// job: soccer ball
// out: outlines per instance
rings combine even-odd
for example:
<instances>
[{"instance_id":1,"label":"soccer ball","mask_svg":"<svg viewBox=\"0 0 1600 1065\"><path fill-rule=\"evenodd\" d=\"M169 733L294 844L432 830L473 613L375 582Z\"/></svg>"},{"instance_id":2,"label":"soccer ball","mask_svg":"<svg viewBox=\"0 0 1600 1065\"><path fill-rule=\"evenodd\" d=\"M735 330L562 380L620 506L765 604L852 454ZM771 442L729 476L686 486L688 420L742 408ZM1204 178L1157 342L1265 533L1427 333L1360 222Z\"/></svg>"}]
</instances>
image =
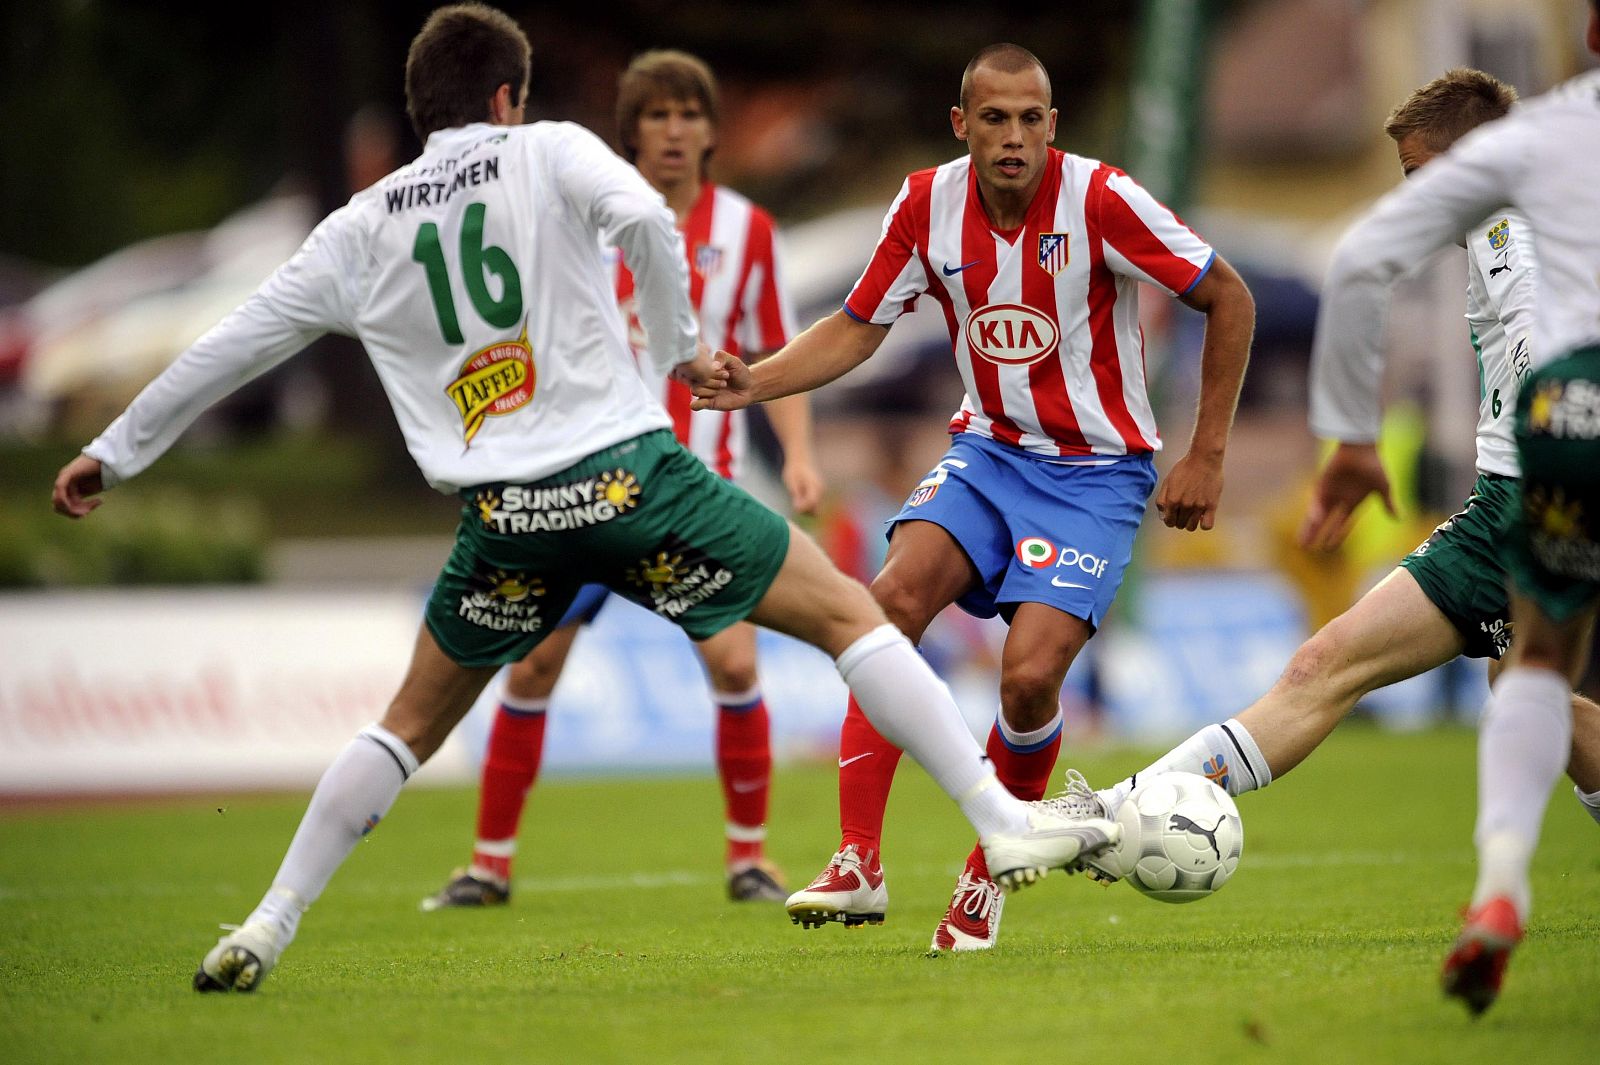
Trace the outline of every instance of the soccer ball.
<instances>
[{"instance_id":1,"label":"soccer ball","mask_svg":"<svg viewBox=\"0 0 1600 1065\"><path fill-rule=\"evenodd\" d=\"M1171 903L1191 902L1206 897L1222 887L1235 872L1242 854L1243 826L1233 799L1219 786L1201 775L1183 772L1167 772L1141 779L1117 812L1116 820L1123 828L1123 838L1103 864L1148 897Z\"/></svg>"}]
</instances>

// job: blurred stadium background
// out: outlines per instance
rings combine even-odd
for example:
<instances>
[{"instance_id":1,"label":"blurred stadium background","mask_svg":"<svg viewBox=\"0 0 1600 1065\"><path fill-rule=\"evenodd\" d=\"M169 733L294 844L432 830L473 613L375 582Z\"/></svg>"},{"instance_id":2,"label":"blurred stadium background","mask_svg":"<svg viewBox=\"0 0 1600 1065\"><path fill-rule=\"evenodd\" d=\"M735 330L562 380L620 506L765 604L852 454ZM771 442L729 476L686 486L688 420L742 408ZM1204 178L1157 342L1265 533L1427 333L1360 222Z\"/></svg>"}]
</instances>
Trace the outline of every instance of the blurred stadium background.
<instances>
[{"instance_id":1,"label":"blurred stadium background","mask_svg":"<svg viewBox=\"0 0 1600 1065\"><path fill-rule=\"evenodd\" d=\"M400 56L432 3L266 3L247 6L248 23L157 3L59 0L5 7L0 23L0 423L0 795L307 785L355 727L378 716L399 678L428 586L447 550L456 509L416 475L358 345L332 337L218 406L152 471L114 493L108 512L72 525L48 513L52 474L185 346L248 294L328 211L417 151L403 114ZM1342 609L1461 500L1470 486L1477 383L1462 315L1463 253L1425 263L1397 294L1391 326L1389 461L1403 495L1399 521L1370 512L1342 553L1310 556L1292 542L1318 452L1305 427L1306 367L1325 259L1347 219L1400 177L1382 117L1415 86L1454 65L1477 65L1532 95L1578 70L1584 5L1573 0L1093 0L1065 5L811 2L788 5L620 0L599 20L577 5L507 3L536 48L530 118L576 119L610 137L616 75L644 47L679 46L705 57L721 77L725 111L712 176L770 206L785 228L789 283L802 324L832 310L857 276L903 173L957 155L946 117L964 62L982 44L1011 39L1036 51L1052 74L1063 148L1120 164L1173 205L1241 270L1258 300L1259 325L1216 532L1186 536L1146 522L1138 565L1107 626L1068 680L1069 744L1170 735L1235 712L1266 688L1303 635ZM882 557L880 525L945 447L944 422L961 394L940 322L916 314L865 368L816 395L817 437L830 497L811 528L845 569L868 580ZM679 633L640 610L613 604L585 637L557 696L548 764L554 770L708 766L711 720L697 664ZM824 658L772 636L762 666L781 752L826 755L835 743L843 692ZM1146 301L1146 334L1168 460L1183 452L1197 376L1200 317L1157 295ZM1001 628L948 613L927 643L977 731L993 719ZM1399 728L1475 714L1483 693L1482 663L1460 664L1375 696L1364 710ZM476 713L428 772L435 780L471 780L485 720ZM751 488L777 502L772 475L757 473Z\"/></svg>"}]
</instances>

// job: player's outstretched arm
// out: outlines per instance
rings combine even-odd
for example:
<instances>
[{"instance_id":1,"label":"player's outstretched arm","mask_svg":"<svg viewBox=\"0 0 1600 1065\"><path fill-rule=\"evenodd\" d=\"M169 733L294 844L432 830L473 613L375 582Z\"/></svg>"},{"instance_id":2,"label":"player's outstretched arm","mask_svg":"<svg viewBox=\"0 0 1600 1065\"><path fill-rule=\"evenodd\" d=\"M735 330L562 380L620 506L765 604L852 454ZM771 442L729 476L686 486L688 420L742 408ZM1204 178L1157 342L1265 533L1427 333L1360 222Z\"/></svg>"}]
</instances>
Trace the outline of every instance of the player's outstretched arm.
<instances>
[{"instance_id":1,"label":"player's outstretched arm","mask_svg":"<svg viewBox=\"0 0 1600 1065\"><path fill-rule=\"evenodd\" d=\"M1202 351L1202 368L1198 411L1188 452L1169 472L1157 496L1156 505L1166 525L1191 531L1213 529L1223 484L1223 461L1249 353L1255 318L1254 301L1240 276L1219 255L1206 275L1193 290L1179 298L1208 317Z\"/></svg>"},{"instance_id":2,"label":"player's outstretched arm","mask_svg":"<svg viewBox=\"0 0 1600 1065\"><path fill-rule=\"evenodd\" d=\"M732 410L815 389L840 377L870 357L881 344L888 331L886 327L860 321L840 310L812 325L774 355L752 368L752 379L747 390L732 378L722 390L697 391L693 409Z\"/></svg>"},{"instance_id":3,"label":"player's outstretched arm","mask_svg":"<svg viewBox=\"0 0 1600 1065\"><path fill-rule=\"evenodd\" d=\"M57 513L76 520L86 516L105 501L98 497L103 490L102 469L100 461L89 456L80 454L62 468L54 482L52 494L53 507Z\"/></svg>"},{"instance_id":4,"label":"player's outstretched arm","mask_svg":"<svg viewBox=\"0 0 1600 1065\"><path fill-rule=\"evenodd\" d=\"M1337 447L1319 476L1299 536L1300 546L1324 550L1336 549L1347 537L1356 507L1370 494L1377 494L1392 517L1396 514L1389 482L1375 444L1342 442Z\"/></svg>"}]
</instances>

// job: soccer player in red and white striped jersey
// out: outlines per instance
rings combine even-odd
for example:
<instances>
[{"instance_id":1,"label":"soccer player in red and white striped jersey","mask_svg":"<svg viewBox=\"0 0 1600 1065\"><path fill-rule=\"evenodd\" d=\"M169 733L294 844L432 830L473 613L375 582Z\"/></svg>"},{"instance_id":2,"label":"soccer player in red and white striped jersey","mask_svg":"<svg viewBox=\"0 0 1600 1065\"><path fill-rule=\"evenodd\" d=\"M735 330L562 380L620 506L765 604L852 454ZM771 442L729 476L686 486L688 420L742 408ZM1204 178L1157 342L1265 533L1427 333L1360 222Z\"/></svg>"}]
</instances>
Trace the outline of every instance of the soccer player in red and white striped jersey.
<instances>
[{"instance_id":1,"label":"soccer player in red and white striped jersey","mask_svg":"<svg viewBox=\"0 0 1600 1065\"><path fill-rule=\"evenodd\" d=\"M796 394L831 381L872 355L896 319L923 298L934 300L945 319L966 395L950 426L953 447L915 490L894 520L887 560L871 590L892 621L916 642L936 613L953 602L978 617L1001 615L1011 624L1002 658L1001 711L987 743L1002 782L1023 799L1042 796L1061 743L1060 689L1068 668L1111 604L1156 476L1150 456L1161 446L1148 395L1136 294L1140 282L1162 288L1207 315L1199 406L1189 451L1168 473L1155 502L1167 525L1191 531L1212 528L1222 486L1223 458L1253 330L1254 304L1239 275L1173 213L1117 168L1051 148L1056 122L1046 70L1028 50L1006 43L981 50L968 66L951 122L968 155L908 177L887 214L880 243L845 305L755 368L751 389L702 397L700 404L722 408ZM879 737L852 702L839 750L842 847L812 885L789 899L789 912L801 924L881 922L888 901L879 855L884 808L899 751ZM974 850L933 940L934 949L983 949L996 941L1003 897ZM1068 805L1085 817L1098 815L1100 806L1078 774L1069 773Z\"/></svg>"},{"instance_id":2,"label":"soccer player in red and white striped jersey","mask_svg":"<svg viewBox=\"0 0 1600 1065\"><path fill-rule=\"evenodd\" d=\"M703 62L683 52L660 50L641 54L624 73L619 84L618 129L624 153L675 212L688 259L691 297L705 343L738 356L776 351L793 335L792 313L783 292L772 217L748 199L707 179L707 165L715 144L718 107L716 80ZM555 632L508 672L482 770L476 839L471 864L424 904L428 908L507 902L517 833L526 797L539 772L549 700L580 627L596 615L606 597L599 588L579 598ZM743 621L697 644L717 707L716 760L725 800L727 893L736 901L782 901L787 893L764 851L771 769L769 716L758 684L755 627ZM746 412L692 411L689 388L677 380L657 375L650 382L671 417L676 438L720 476L735 480L742 471L747 445ZM813 511L823 488L813 462L809 399L799 394L767 407L783 453L782 477L797 513ZM642 373L652 375L646 337L634 308L634 278L618 250L608 251L617 296Z\"/></svg>"}]
</instances>

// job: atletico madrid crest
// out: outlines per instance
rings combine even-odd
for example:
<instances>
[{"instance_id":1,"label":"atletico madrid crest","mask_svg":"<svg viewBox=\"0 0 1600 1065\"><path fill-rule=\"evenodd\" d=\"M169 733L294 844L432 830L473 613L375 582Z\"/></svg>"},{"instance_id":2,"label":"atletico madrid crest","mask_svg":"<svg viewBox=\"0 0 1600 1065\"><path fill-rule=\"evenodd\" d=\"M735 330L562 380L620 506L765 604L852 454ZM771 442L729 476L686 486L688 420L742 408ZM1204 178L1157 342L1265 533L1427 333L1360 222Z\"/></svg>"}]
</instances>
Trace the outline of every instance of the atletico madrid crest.
<instances>
[{"instance_id":1,"label":"atletico madrid crest","mask_svg":"<svg viewBox=\"0 0 1600 1065\"><path fill-rule=\"evenodd\" d=\"M1038 244L1038 265L1053 277L1059 274L1069 263L1069 233L1039 233Z\"/></svg>"},{"instance_id":2,"label":"atletico madrid crest","mask_svg":"<svg viewBox=\"0 0 1600 1065\"><path fill-rule=\"evenodd\" d=\"M693 257L696 272L705 280L709 280L717 273L722 261L722 249L708 244L700 244L695 247Z\"/></svg>"}]
</instances>

